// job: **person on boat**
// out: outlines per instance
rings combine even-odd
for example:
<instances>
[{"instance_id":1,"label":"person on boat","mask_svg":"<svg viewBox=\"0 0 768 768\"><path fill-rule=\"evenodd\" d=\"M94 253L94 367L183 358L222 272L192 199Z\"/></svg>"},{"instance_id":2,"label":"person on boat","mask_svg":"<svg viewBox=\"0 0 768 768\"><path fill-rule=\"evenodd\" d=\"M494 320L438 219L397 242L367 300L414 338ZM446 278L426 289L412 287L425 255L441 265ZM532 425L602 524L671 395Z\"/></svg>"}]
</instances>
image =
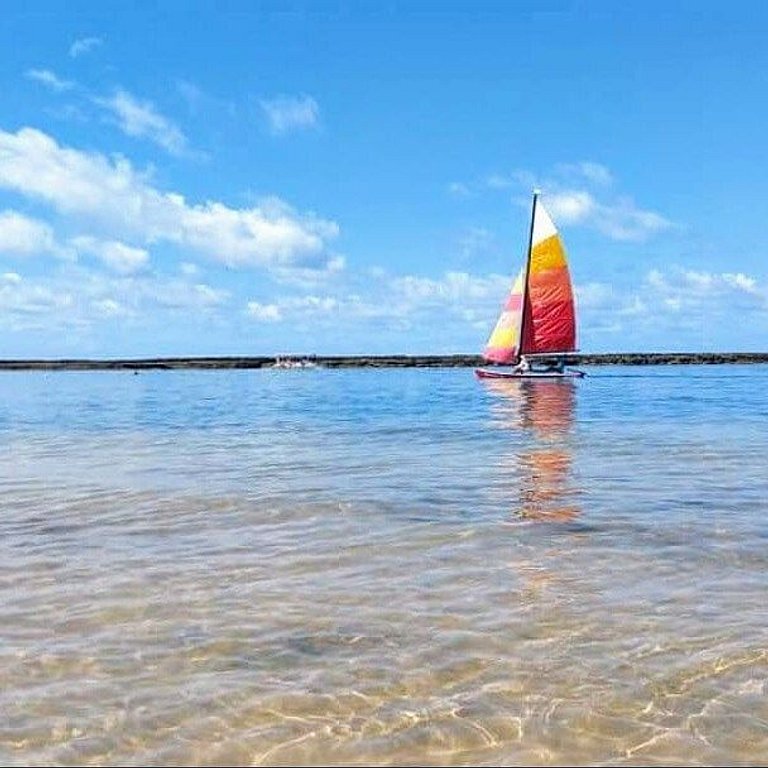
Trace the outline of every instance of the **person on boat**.
<instances>
[{"instance_id":1,"label":"person on boat","mask_svg":"<svg viewBox=\"0 0 768 768\"><path fill-rule=\"evenodd\" d=\"M521 355L518 363L515 369L515 373L525 373L530 372L531 368L530 364L525 355Z\"/></svg>"},{"instance_id":2,"label":"person on boat","mask_svg":"<svg viewBox=\"0 0 768 768\"><path fill-rule=\"evenodd\" d=\"M564 373L565 367L564 358L557 358L556 360L552 360L548 362L545 372L550 373L556 373L560 374Z\"/></svg>"}]
</instances>

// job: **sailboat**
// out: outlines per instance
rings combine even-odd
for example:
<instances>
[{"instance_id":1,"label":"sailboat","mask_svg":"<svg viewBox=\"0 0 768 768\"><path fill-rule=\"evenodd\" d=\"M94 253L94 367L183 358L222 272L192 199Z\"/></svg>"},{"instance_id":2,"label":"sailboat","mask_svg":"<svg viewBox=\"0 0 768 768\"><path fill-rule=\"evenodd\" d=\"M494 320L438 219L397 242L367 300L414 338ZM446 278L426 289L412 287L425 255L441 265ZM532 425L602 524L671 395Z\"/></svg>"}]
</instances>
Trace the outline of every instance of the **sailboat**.
<instances>
[{"instance_id":1,"label":"sailboat","mask_svg":"<svg viewBox=\"0 0 768 768\"><path fill-rule=\"evenodd\" d=\"M583 371L564 368L563 355L576 351L576 318L572 287L565 250L554 223L539 199L540 193L534 190L526 261L515 281L483 352L484 360L501 364L517 364L513 370L479 368L474 371L479 378L507 379L512 378L579 378L585 375Z\"/></svg>"}]
</instances>

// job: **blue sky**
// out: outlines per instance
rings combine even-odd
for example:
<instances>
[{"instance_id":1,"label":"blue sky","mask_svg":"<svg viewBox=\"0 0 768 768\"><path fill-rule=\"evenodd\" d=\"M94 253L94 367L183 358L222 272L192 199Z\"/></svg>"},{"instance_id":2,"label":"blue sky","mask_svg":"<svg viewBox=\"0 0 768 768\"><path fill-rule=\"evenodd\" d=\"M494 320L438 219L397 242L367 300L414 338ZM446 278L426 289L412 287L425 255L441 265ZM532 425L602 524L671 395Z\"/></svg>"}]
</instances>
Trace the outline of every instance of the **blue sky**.
<instances>
[{"instance_id":1,"label":"blue sky","mask_svg":"<svg viewBox=\"0 0 768 768\"><path fill-rule=\"evenodd\" d=\"M567 245L577 295L579 347L585 352L768 349L768 273L761 234L768 193L765 85L768 14L761 3L467 2L318 2L163 2L142 4L11 2L3 4L0 51L0 357L480 352L524 254L531 189L538 185Z\"/></svg>"}]
</instances>

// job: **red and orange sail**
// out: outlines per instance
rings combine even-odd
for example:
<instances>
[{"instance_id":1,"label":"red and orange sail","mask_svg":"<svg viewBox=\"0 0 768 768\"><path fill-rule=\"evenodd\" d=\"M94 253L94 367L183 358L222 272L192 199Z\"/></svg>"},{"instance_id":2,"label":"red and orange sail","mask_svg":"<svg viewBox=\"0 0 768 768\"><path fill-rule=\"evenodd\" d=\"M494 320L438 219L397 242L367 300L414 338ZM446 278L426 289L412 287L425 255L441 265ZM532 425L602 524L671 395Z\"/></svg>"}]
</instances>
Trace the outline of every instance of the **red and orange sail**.
<instances>
[{"instance_id":1,"label":"red and orange sail","mask_svg":"<svg viewBox=\"0 0 768 768\"><path fill-rule=\"evenodd\" d=\"M524 266L514 283L495 327L484 350L485 359L499 363L512 363L522 354L554 354L574 351L576 342L575 313L572 287L564 248L553 222L537 197L534 201L530 262L527 272L527 284L524 285L525 270ZM520 337L521 326L523 330L522 344Z\"/></svg>"}]
</instances>

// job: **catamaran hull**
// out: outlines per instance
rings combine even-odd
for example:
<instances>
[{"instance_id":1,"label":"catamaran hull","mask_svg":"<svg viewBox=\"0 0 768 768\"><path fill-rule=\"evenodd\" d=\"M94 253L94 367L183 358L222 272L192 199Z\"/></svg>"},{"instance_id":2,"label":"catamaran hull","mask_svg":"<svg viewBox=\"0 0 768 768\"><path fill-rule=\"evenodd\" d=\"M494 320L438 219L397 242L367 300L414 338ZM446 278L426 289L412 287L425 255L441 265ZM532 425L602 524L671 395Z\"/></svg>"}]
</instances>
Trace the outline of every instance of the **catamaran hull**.
<instances>
[{"instance_id":1,"label":"catamaran hull","mask_svg":"<svg viewBox=\"0 0 768 768\"><path fill-rule=\"evenodd\" d=\"M562 379L581 378L585 376L585 372L577 370L568 370L561 372L530 371L526 372L498 371L485 369L475 369L475 375L479 378L486 379Z\"/></svg>"}]
</instances>

